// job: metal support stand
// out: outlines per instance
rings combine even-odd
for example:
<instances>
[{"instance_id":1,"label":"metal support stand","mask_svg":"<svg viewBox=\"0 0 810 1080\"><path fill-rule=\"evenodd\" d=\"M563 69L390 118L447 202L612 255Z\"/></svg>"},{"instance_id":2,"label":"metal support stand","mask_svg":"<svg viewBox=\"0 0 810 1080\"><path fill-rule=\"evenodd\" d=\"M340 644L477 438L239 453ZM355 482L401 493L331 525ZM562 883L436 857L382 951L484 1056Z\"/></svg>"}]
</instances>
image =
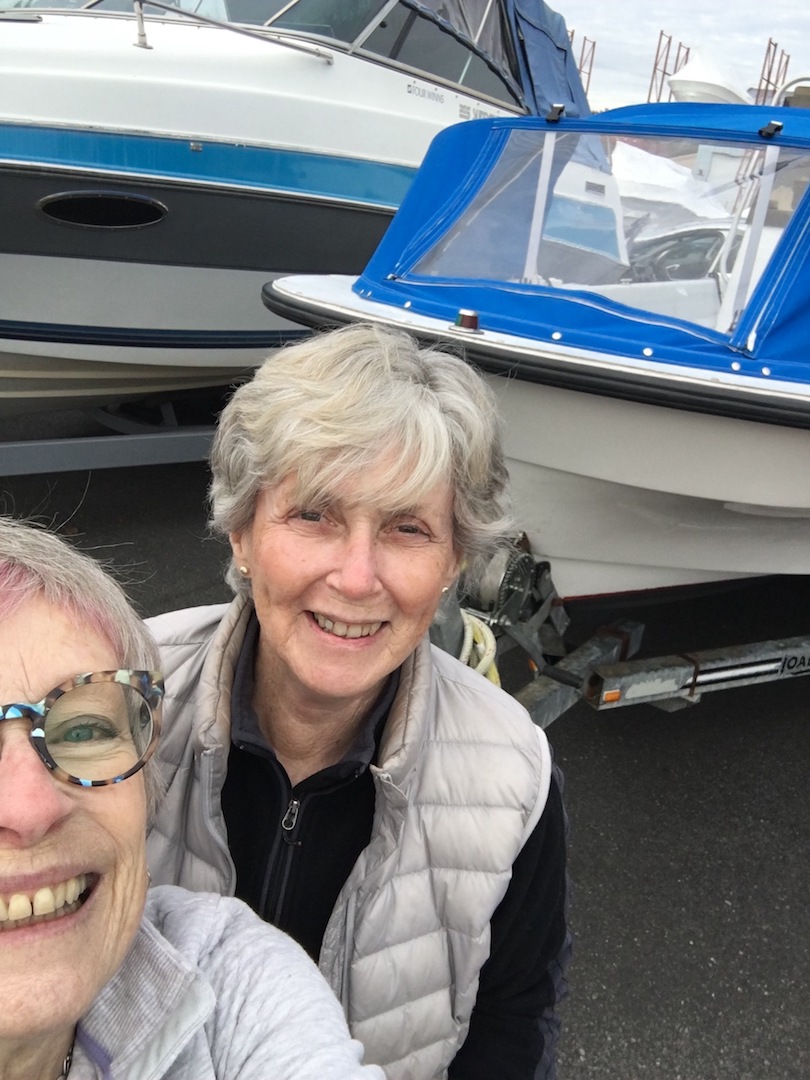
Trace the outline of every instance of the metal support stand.
<instances>
[{"instance_id":1,"label":"metal support stand","mask_svg":"<svg viewBox=\"0 0 810 1080\"><path fill-rule=\"evenodd\" d=\"M167 402L160 405L160 422L153 423L137 420L125 414L99 409L89 411L86 416L117 433L97 436L69 436L57 438L0 442L0 475L13 476L122 467L173 464L207 459L215 429L213 425L182 425L178 423L172 404Z\"/></svg>"}]
</instances>

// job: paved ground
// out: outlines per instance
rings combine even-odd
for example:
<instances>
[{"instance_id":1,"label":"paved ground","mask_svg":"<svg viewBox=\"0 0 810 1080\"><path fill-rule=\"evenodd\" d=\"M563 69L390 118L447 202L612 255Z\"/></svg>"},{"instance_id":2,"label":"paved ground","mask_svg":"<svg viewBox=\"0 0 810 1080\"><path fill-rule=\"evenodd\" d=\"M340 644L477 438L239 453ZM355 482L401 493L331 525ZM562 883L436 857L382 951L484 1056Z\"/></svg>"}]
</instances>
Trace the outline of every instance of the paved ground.
<instances>
[{"instance_id":1,"label":"paved ground","mask_svg":"<svg viewBox=\"0 0 810 1080\"><path fill-rule=\"evenodd\" d=\"M612 714L596 714L578 705L548 731L566 775L571 830L572 922L576 936L576 952L561 1055L560 1080L806 1080L810 1075L810 921L807 904L810 833L807 764L810 759L810 678L714 695L690 710L671 714L640 705ZM203 466L187 465L0 480L0 509L38 517L72 533L81 546L114 563L145 613L226 598L221 571L225 551L205 536L203 505L206 476ZM624 611L649 622L644 650L651 654L810 631L810 582L781 582L729 590L699 602L669 605L664 611ZM592 607L576 612L575 635L583 636L608 613Z\"/></svg>"}]
</instances>

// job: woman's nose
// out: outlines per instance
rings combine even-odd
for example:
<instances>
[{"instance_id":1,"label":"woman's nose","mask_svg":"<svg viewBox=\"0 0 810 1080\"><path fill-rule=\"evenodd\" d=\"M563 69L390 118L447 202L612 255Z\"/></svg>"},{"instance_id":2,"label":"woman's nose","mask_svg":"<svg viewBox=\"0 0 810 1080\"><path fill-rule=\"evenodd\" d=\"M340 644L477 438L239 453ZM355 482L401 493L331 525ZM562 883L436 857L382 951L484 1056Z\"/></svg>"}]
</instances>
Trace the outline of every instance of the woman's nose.
<instances>
[{"instance_id":1,"label":"woman's nose","mask_svg":"<svg viewBox=\"0 0 810 1080\"><path fill-rule=\"evenodd\" d=\"M350 598L361 598L375 592L379 586L378 557L375 533L370 529L358 528L349 531L340 549L337 563L330 576L332 585L342 594Z\"/></svg>"},{"instance_id":2,"label":"woman's nose","mask_svg":"<svg viewBox=\"0 0 810 1080\"><path fill-rule=\"evenodd\" d=\"M13 845L27 846L40 840L69 814L74 804L69 791L65 785L53 778L31 744L23 725L5 721L0 726L0 838Z\"/></svg>"}]
</instances>

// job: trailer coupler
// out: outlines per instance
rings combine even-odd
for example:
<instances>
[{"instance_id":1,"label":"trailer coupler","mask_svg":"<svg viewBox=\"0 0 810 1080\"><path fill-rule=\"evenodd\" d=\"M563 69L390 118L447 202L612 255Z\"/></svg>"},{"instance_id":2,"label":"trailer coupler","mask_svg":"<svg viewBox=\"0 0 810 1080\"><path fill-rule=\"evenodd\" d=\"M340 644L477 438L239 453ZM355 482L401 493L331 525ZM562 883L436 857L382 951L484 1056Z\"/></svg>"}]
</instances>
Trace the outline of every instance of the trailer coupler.
<instances>
[{"instance_id":1,"label":"trailer coupler","mask_svg":"<svg viewBox=\"0 0 810 1080\"><path fill-rule=\"evenodd\" d=\"M669 711L698 702L703 693L768 682L810 674L810 636L797 637L626 662L602 664L594 668L586 680L583 697L594 709L605 710L632 704L650 703Z\"/></svg>"}]
</instances>

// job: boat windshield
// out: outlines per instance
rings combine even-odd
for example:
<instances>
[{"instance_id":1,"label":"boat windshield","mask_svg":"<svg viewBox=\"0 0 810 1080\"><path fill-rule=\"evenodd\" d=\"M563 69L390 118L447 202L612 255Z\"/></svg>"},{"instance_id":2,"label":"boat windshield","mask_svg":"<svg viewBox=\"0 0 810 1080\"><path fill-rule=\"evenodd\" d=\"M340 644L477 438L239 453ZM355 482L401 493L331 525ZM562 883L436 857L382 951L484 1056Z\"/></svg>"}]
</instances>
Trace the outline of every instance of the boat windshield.
<instances>
[{"instance_id":1,"label":"boat windshield","mask_svg":"<svg viewBox=\"0 0 810 1080\"><path fill-rule=\"evenodd\" d=\"M402 0L396 3L367 0L337 3L333 0L295 0L270 19L268 24L275 28L310 34L349 44L367 53L481 92L512 105L518 104L514 90L515 64L500 4L485 0ZM229 0L229 4L253 3L257 0ZM474 50L471 44L484 51L487 59Z\"/></svg>"},{"instance_id":2,"label":"boat windshield","mask_svg":"<svg viewBox=\"0 0 810 1080\"><path fill-rule=\"evenodd\" d=\"M264 0L226 0L233 17L243 22L262 23L275 30L283 30L345 45L362 54L462 87L469 92L492 98L513 108L520 108L520 96L515 79L515 66L500 5L486 0L375 0L298 0L279 6L271 16L259 17Z\"/></svg>"},{"instance_id":3,"label":"boat windshield","mask_svg":"<svg viewBox=\"0 0 810 1080\"><path fill-rule=\"evenodd\" d=\"M488 98L517 111L523 111L521 94L515 76L515 63L500 5L485 0L371 0L189 0L166 0L181 18L183 13L242 26L261 27L340 45L374 59L454 85L475 96ZM0 0L0 10L39 8L60 9L90 9L103 12L134 13L133 0ZM144 14L166 19L172 13L143 1Z\"/></svg>"},{"instance_id":4,"label":"boat windshield","mask_svg":"<svg viewBox=\"0 0 810 1080\"><path fill-rule=\"evenodd\" d=\"M414 263L406 277L513 283L562 290L584 290L643 311L680 318L731 334L810 181L810 154L773 144L757 146L683 138L604 137L515 125L483 184L446 231Z\"/></svg>"}]
</instances>

